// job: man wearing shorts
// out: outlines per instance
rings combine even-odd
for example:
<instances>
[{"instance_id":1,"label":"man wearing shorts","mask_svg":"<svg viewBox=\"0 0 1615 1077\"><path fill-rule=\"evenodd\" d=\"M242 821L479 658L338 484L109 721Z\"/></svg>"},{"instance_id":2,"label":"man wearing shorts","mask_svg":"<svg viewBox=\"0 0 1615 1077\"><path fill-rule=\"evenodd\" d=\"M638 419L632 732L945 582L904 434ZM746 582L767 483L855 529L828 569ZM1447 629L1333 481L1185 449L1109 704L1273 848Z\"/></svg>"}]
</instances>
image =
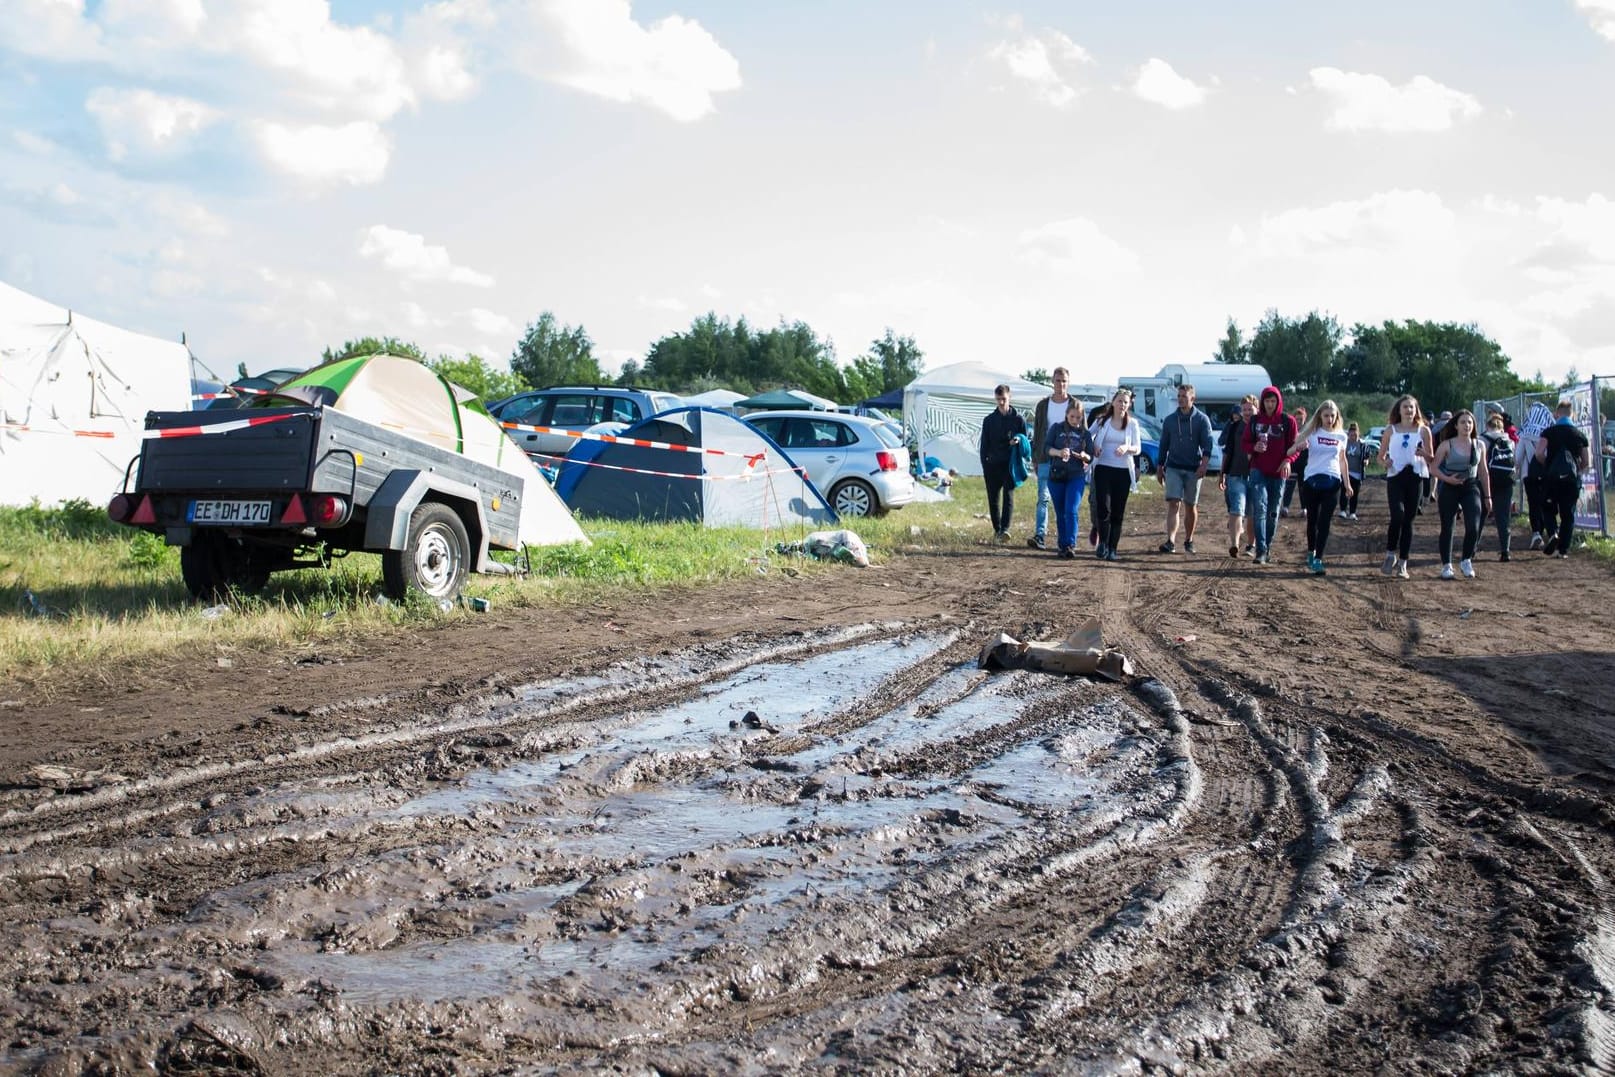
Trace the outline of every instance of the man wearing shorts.
<instances>
[{"instance_id":1,"label":"man wearing shorts","mask_svg":"<svg viewBox=\"0 0 1615 1077\"><path fill-rule=\"evenodd\" d=\"M1160 466L1157 471L1158 481L1164 486L1167 504L1166 539L1159 548L1162 553L1175 553L1180 514L1184 527L1184 550L1193 554L1200 481L1208 469L1212 448L1212 427L1209 417L1194 405L1195 391L1194 386L1185 384L1177 389L1177 409L1163 420L1159 446Z\"/></svg>"},{"instance_id":2,"label":"man wearing shorts","mask_svg":"<svg viewBox=\"0 0 1615 1077\"><path fill-rule=\"evenodd\" d=\"M1228 516L1229 540L1229 556L1238 558L1247 542L1247 532L1251 536L1250 541L1254 542L1254 534L1248 523L1247 510L1247 498L1250 470L1250 457L1243 445L1244 430L1257 410L1257 402L1254 394L1247 394L1221 434L1220 441L1223 448L1223 464L1218 486L1224 492Z\"/></svg>"}]
</instances>

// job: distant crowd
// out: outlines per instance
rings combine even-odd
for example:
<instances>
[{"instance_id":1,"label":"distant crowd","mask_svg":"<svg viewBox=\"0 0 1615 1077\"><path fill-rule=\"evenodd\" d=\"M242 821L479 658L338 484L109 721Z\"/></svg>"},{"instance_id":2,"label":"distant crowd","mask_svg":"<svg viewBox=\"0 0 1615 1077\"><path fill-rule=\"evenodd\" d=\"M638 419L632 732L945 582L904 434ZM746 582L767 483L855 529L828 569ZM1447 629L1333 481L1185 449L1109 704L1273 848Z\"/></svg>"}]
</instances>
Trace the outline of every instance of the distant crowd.
<instances>
[{"instance_id":1,"label":"distant crowd","mask_svg":"<svg viewBox=\"0 0 1615 1077\"><path fill-rule=\"evenodd\" d=\"M1571 401L1562 398L1553 414L1538 402L1522 428L1498 405L1487 405L1484 427L1467 408L1429 421L1416 398L1405 394L1392 405L1376 452L1384 470L1389 511L1383 574L1407 580L1415 519L1429 503L1438 508L1440 578L1475 577L1474 557L1485 521L1495 525L1501 562L1512 557L1511 522L1519 507L1514 492L1523 489L1532 549L1567 558L1572 548L1581 474L1592 466L1589 440L1571 421ZM1079 510L1085 491L1091 489L1087 544L1099 560L1118 561L1129 494L1137 486L1142 437L1130 390L1121 389L1090 415L1067 391L1068 372L1056 367L1051 394L1037 401L1031 425L1011 405L1008 385L995 388L996 408L983 419L979 452L995 542L1009 542L1016 487L1036 476L1037 503L1029 547L1050 549L1049 516L1054 520L1052 549L1059 559L1078 556ZM1355 520L1370 447L1332 400L1286 413L1281 390L1272 386L1247 397L1215 438L1223 453L1217 484L1226 504L1227 556L1267 564L1280 517L1288 515L1297 492L1306 523L1307 569L1323 576L1332 519ZM1195 552L1201 490L1213 455L1213 422L1197 405L1194 386L1179 386L1176 410L1162 421L1156 473L1167 500L1160 553Z\"/></svg>"}]
</instances>

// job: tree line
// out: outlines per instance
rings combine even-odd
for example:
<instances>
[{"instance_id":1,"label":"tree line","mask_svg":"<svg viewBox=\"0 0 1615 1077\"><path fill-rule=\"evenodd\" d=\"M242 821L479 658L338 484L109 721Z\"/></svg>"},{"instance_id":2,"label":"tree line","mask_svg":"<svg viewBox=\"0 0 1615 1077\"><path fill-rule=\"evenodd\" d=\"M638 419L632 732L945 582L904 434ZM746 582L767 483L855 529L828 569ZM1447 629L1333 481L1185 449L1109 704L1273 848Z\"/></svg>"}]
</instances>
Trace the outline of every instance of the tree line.
<instances>
[{"instance_id":1,"label":"tree line","mask_svg":"<svg viewBox=\"0 0 1615 1077\"><path fill-rule=\"evenodd\" d=\"M594 343L582 326L564 325L547 310L528 326L503 369L478 356L429 358L416 344L393 337L363 337L323 351L322 361L380 352L413 357L488 401L528 389L557 385L618 385L661 390L688 396L716 388L752 393L782 387L797 388L844 403L855 403L907 385L922 372L924 356L912 337L888 329L845 367L837 362L833 344L801 320L759 330L742 318L732 322L711 312L696 318L688 329L657 339L641 360L628 360L617 376L606 375L594 353Z\"/></svg>"},{"instance_id":2,"label":"tree line","mask_svg":"<svg viewBox=\"0 0 1615 1077\"><path fill-rule=\"evenodd\" d=\"M1515 374L1506 352L1475 325L1408 320L1370 325L1358 322L1345 332L1334 317L1314 311L1291 319L1269 309L1247 342L1232 317L1210 360L1214 362L1260 364L1282 390L1317 399L1331 394L1396 395L1406 392L1439 408L1477 399L1497 399L1518 393L1551 391L1539 373L1531 380Z\"/></svg>"}]
</instances>

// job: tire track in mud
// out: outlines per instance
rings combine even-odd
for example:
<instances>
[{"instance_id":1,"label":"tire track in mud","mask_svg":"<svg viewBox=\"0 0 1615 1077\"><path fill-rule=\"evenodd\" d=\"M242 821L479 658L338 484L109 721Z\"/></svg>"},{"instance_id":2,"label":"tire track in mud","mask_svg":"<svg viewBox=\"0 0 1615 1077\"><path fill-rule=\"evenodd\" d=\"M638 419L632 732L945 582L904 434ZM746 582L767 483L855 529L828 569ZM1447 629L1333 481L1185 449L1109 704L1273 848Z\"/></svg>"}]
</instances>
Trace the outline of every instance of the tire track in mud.
<instances>
[{"instance_id":1,"label":"tire track in mud","mask_svg":"<svg viewBox=\"0 0 1615 1077\"><path fill-rule=\"evenodd\" d=\"M1385 1066L1397 1044L1425 1042L1422 1058L1438 1068L1505 1068L1565 1058L1608 1063L1611 934L1600 802L1495 775L1321 684L1304 688L1249 661L1250 640L1213 649L1169 645L1162 630L1254 601L1243 576L1099 571L1105 632L1146 675L1127 687L973 668L978 626L913 623L701 649L469 699L450 713L394 716L362 734L291 743L225 771L180 770L90 804L86 820L13 796L0 819L0 893L14 914L0 929L0 968L18 991L0 1010L0 1063L20 1068L77 1064L275 1070L317 1051L328 1071L420 1068L430 1058L475 1069L619 1068L669 1071L1175 1069L1244 1071L1315 1058L1315 1070ZM1498 894L1491 920L1453 912L1476 885ZM1323 613L1301 617L1285 638L1317 633ZM1457 930L1473 936L1457 953L1439 940ZM1541 893L1544 878L1565 879L1564 894ZM1385 1028L1388 1040L1341 1031Z\"/></svg>"}]
</instances>

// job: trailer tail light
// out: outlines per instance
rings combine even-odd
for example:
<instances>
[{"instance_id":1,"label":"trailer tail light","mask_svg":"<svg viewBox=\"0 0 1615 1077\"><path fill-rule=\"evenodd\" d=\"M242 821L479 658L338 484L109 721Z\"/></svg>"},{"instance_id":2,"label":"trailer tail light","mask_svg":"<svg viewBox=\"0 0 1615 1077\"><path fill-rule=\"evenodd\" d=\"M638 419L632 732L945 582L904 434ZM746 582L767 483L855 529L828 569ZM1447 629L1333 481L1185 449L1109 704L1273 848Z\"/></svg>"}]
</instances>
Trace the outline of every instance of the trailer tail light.
<instances>
[{"instance_id":1,"label":"trailer tail light","mask_svg":"<svg viewBox=\"0 0 1615 1077\"><path fill-rule=\"evenodd\" d=\"M134 504L131 498L127 495L119 493L112 498L107 509L108 516L113 522L122 523L127 522L134 509Z\"/></svg>"},{"instance_id":2,"label":"trailer tail light","mask_svg":"<svg viewBox=\"0 0 1615 1077\"><path fill-rule=\"evenodd\" d=\"M331 495L323 495L314 499L313 506L314 523L319 526L336 526L346 522L349 507L346 501L342 498Z\"/></svg>"},{"instance_id":3,"label":"trailer tail light","mask_svg":"<svg viewBox=\"0 0 1615 1077\"><path fill-rule=\"evenodd\" d=\"M898 463L896 453L886 450L880 450L876 452L876 457L879 469L883 472L900 470Z\"/></svg>"},{"instance_id":4,"label":"trailer tail light","mask_svg":"<svg viewBox=\"0 0 1615 1077\"><path fill-rule=\"evenodd\" d=\"M146 495L142 499L137 509L128 522L137 525L148 525L156 523L156 519L154 509L150 495Z\"/></svg>"},{"instance_id":5,"label":"trailer tail light","mask_svg":"<svg viewBox=\"0 0 1615 1077\"><path fill-rule=\"evenodd\" d=\"M279 521L283 525L305 525L308 521L304 511L300 495L294 494L291 498Z\"/></svg>"}]
</instances>

